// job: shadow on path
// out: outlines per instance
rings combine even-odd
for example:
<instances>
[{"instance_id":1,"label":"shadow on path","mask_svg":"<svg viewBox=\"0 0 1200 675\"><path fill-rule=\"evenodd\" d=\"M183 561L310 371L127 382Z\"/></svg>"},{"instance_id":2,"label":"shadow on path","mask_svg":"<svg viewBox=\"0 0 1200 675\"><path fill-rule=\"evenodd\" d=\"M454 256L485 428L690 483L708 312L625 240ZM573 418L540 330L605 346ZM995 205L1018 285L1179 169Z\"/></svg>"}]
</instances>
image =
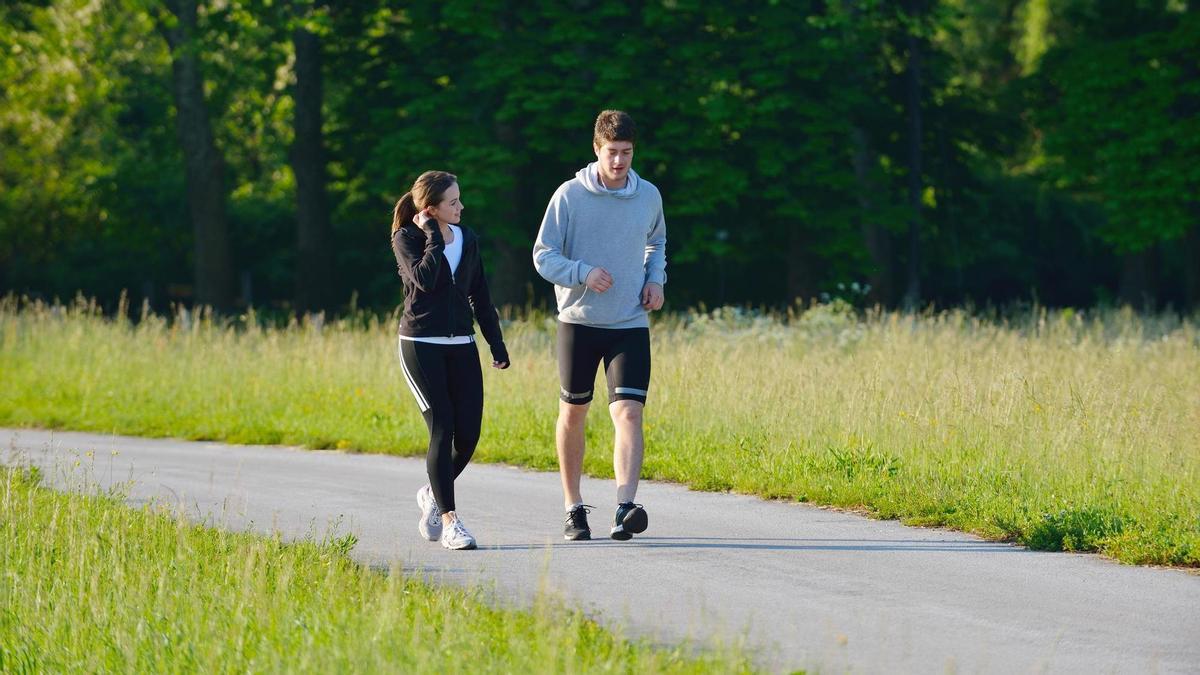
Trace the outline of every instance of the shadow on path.
<instances>
[{"instance_id":1,"label":"shadow on path","mask_svg":"<svg viewBox=\"0 0 1200 675\"><path fill-rule=\"evenodd\" d=\"M544 549L548 547L622 547L700 549L729 549L771 551L843 551L866 552L935 552L968 553L1033 553L1029 549L1001 542L977 541L874 540L860 539L783 539L696 537L640 537L627 542L619 542L607 539L597 539L581 542L565 542L548 541L538 544L513 544L481 545L479 550L498 551L514 551Z\"/></svg>"}]
</instances>

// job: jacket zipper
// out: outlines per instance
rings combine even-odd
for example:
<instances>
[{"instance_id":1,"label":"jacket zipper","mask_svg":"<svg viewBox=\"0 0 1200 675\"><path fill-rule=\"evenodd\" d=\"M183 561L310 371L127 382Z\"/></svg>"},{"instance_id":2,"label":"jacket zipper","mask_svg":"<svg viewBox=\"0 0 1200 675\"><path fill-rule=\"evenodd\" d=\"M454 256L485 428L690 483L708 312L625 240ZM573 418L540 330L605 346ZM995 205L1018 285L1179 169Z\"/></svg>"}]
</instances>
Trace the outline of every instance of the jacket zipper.
<instances>
[{"instance_id":1,"label":"jacket zipper","mask_svg":"<svg viewBox=\"0 0 1200 675\"><path fill-rule=\"evenodd\" d=\"M450 296L450 305L448 308L448 318L450 323L449 330L449 337L454 338L454 327L453 323L454 319L453 312L453 305L456 298L454 296L457 292L455 274L446 267L450 277L452 288Z\"/></svg>"},{"instance_id":2,"label":"jacket zipper","mask_svg":"<svg viewBox=\"0 0 1200 675\"><path fill-rule=\"evenodd\" d=\"M448 337L452 338L455 337L454 330L454 318L453 307L454 303L457 298L457 282L454 272L450 270L448 263L446 269L451 283L452 289L449 294L447 311L448 325ZM465 235L462 243L463 255L460 259L460 268L465 260L461 259L466 257L466 239Z\"/></svg>"}]
</instances>

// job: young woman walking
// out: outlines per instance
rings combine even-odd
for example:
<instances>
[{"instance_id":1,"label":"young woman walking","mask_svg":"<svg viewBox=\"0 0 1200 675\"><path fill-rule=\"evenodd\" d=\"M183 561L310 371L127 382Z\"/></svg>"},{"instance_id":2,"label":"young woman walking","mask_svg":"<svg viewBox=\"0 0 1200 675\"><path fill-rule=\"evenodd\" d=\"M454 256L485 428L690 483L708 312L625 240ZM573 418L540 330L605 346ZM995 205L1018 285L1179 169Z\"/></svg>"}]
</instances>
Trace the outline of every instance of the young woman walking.
<instances>
[{"instance_id":1,"label":"young woman walking","mask_svg":"<svg viewBox=\"0 0 1200 675\"><path fill-rule=\"evenodd\" d=\"M490 298L475 232L458 224L464 209L456 176L437 170L423 173L395 206L392 228L392 246L405 293L404 310L399 329L399 354L403 373L430 431L427 461L429 484L417 491L417 503L422 515L417 528L422 536L453 550L474 549L477 543L456 513L454 482L468 464L480 436L483 401L482 373L472 325L476 320L491 350L493 368L504 369L510 365L496 310Z\"/></svg>"}]
</instances>

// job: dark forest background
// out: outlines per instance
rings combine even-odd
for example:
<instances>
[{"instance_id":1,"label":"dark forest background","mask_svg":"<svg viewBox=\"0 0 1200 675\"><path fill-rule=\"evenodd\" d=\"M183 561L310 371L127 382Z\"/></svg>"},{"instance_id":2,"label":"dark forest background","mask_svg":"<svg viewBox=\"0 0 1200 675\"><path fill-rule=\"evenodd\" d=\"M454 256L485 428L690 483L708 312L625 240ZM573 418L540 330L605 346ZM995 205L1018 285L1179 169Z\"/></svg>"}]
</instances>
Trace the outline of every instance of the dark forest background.
<instances>
[{"instance_id":1,"label":"dark forest background","mask_svg":"<svg viewBox=\"0 0 1200 675\"><path fill-rule=\"evenodd\" d=\"M785 303L832 296L891 307L1032 302L1055 306L1131 305L1142 308L1197 308L1200 299L1200 10L1185 0L630 1L424 2L285 0L9 0L0 10L0 292L67 299L79 292L112 304L122 290L161 309L173 302L310 311L393 307L401 295L389 242L391 207L421 171L437 167L460 175L467 224L481 233L494 296L504 304L546 303L551 289L532 270L529 249L554 187L591 159L591 122L604 107L628 110L641 127L634 168L663 192L669 233L668 306Z\"/></svg>"}]
</instances>

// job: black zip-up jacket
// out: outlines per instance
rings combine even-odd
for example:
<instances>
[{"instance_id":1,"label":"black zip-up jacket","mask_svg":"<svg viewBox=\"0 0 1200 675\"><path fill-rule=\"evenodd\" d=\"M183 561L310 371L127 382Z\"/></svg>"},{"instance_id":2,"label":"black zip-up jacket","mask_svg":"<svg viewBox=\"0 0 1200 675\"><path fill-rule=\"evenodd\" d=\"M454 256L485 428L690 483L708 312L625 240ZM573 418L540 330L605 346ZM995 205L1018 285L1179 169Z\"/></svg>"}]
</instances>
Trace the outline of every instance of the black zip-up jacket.
<instances>
[{"instance_id":1,"label":"black zip-up jacket","mask_svg":"<svg viewBox=\"0 0 1200 675\"><path fill-rule=\"evenodd\" d=\"M477 235L470 228L459 226L463 236L461 259L455 274L451 274L449 265L443 253L445 244L439 228L434 224L429 234L417 225L409 223L397 230L392 236L392 246L405 293L404 310L399 329L401 335L412 337L450 337L475 334L473 320L478 321L482 334L489 344L494 362L509 362L508 353L504 344L497 311L491 300L480 255Z\"/></svg>"}]
</instances>

